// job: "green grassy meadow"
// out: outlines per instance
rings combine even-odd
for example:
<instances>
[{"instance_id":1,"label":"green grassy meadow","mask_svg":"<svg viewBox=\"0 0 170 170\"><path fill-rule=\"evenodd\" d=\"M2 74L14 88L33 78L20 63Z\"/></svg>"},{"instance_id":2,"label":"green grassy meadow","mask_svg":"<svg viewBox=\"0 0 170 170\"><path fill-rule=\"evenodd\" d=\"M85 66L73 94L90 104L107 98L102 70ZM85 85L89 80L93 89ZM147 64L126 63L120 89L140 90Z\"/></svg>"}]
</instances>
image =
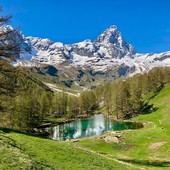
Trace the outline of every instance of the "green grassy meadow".
<instances>
[{"instance_id":1,"label":"green grassy meadow","mask_svg":"<svg viewBox=\"0 0 170 170\"><path fill-rule=\"evenodd\" d=\"M153 170L170 169L170 93L170 86L165 86L158 95L151 100L151 102L158 109L150 114L140 115L132 119L133 121L142 122L144 123L144 128L135 130L130 130L122 131L122 138L118 144L114 143L107 143L99 137L93 137L81 139L79 142L65 141L55 141L41 138L8 130L0 130L0 169L5 170L31 169L70 170L84 170L122 170L127 169L131 170L136 169L149 169Z\"/></svg>"}]
</instances>

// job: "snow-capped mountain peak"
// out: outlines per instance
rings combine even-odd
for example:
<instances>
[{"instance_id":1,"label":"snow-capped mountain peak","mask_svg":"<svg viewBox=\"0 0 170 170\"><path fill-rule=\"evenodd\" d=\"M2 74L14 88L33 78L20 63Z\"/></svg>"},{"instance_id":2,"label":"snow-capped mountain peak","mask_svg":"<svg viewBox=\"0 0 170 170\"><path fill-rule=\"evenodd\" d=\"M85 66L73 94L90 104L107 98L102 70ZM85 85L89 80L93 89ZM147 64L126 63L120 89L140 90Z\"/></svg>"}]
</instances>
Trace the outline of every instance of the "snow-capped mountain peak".
<instances>
[{"instance_id":1,"label":"snow-capped mountain peak","mask_svg":"<svg viewBox=\"0 0 170 170\"><path fill-rule=\"evenodd\" d=\"M101 53L103 53L103 51L107 51L107 57L110 56L112 57L110 58L118 58L120 59L126 56L127 55L134 55L136 52L133 46L125 41L122 36L120 32L119 32L117 27L113 25L114 26L112 26L104 31L101 35L99 35L95 41L95 43L100 49Z\"/></svg>"},{"instance_id":2,"label":"snow-capped mountain peak","mask_svg":"<svg viewBox=\"0 0 170 170\"><path fill-rule=\"evenodd\" d=\"M83 69L87 68L93 70L93 72L108 72L108 70L116 70L122 75L133 74L143 72L148 70L154 67L166 66L170 66L170 52L158 54L151 53L147 54L140 54L136 53L135 48L130 44L126 42L119 31L117 27L113 25L98 36L94 42L90 40L85 40L81 42L66 45L60 42L54 42L48 39L44 39L36 37L28 37L24 38L23 34L20 34L21 37L19 42L21 48L20 59L18 59L18 65L29 66L39 66L42 64L52 65L56 67L60 66L60 65L72 67L77 67ZM14 64L17 65L17 63Z\"/></svg>"},{"instance_id":3,"label":"snow-capped mountain peak","mask_svg":"<svg viewBox=\"0 0 170 170\"><path fill-rule=\"evenodd\" d=\"M30 37L32 36L25 38L32 43L31 44L31 45L39 49L44 50L48 50L49 46L53 44L54 43L50 40L46 38L44 39L37 37Z\"/></svg>"},{"instance_id":4,"label":"snow-capped mountain peak","mask_svg":"<svg viewBox=\"0 0 170 170\"><path fill-rule=\"evenodd\" d=\"M99 35L95 41L97 43L112 43L112 44L116 43L116 40L117 42L119 38L121 42L122 37L121 36L121 35L116 26L112 25L114 26L112 26L104 31L103 33Z\"/></svg>"}]
</instances>

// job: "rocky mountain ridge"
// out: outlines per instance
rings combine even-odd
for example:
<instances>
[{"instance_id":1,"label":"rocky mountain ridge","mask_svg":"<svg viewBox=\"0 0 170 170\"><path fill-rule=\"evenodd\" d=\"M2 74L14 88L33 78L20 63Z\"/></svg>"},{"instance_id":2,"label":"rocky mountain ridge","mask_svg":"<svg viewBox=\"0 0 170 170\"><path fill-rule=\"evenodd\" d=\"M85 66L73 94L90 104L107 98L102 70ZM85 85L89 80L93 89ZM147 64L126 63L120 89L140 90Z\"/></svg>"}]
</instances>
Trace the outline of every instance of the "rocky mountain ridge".
<instances>
[{"instance_id":1,"label":"rocky mountain ridge","mask_svg":"<svg viewBox=\"0 0 170 170\"><path fill-rule=\"evenodd\" d=\"M107 29L100 35L97 38L93 43L91 40L86 40L82 42L66 45L60 42L53 42L48 39L44 39L36 37L26 37L24 42L22 44L22 49L20 55L20 59L18 59L15 65L28 66L39 66L42 64L44 64L56 66L63 65L85 68L89 68L96 72L106 72L109 70L117 68L124 68L125 70L123 74L127 75L132 74L143 72L155 67L170 66L170 52L167 52L159 54L150 53L148 54L140 54L136 53L135 48L124 40L121 34L118 30L116 26L112 26Z\"/></svg>"},{"instance_id":2,"label":"rocky mountain ridge","mask_svg":"<svg viewBox=\"0 0 170 170\"><path fill-rule=\"evenodd\" d=\"M60 42L54 42L48 39L44 39L37 37L24 37L23 33L18 34L17 32L18 42L20 45L20 55L17 59L12 65L19 66L17 65L28 67L41 67L45 65L47 66L49 65L54 67L66 77L74 76L70 73L75 71L78 75L81 71L86 70L93 76L97 74L104 75L105 78L109 77L114 79L122 76L126 76L133 75L137 73L141 73L149 70L155 67L161 67L170 66L170 52L166 52L158 54L153 53L143 54L138 54L133 46L125 41L121 34L116 26L112 26L105 30L102 34L98 36L94 42L90 40L86 40L78 43L70 44L64 44ZM13 28L8 26L8 29Z\"/></svg>"}]
</instances>

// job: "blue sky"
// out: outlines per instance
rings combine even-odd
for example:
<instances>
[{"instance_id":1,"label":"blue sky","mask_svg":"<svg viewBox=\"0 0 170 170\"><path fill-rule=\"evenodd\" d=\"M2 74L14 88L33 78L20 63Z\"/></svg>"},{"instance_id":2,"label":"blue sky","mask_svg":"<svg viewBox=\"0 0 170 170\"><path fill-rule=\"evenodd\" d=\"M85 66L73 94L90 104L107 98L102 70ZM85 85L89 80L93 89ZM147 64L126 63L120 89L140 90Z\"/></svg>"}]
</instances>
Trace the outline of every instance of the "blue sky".
<instances>
[{"instance_id":1,"label":"blue sky","mask_svg":"<svg viewBox=\"0 0 170 170\"><path fill-rule=\"evenodd\" d=\"M170 0L0 0L0 4L3 8L4 14L12 14L13 18L11 24L15 27L20 26L22 32L27 36L36 36L44 38L48 38L54 41L59 41L67 44L81 41L87 39L91 39L92 41L107 28L112 25L116 25L122 34L125 40L133 45L139 53L170 51Z\"/></svg>"}]
</instances>

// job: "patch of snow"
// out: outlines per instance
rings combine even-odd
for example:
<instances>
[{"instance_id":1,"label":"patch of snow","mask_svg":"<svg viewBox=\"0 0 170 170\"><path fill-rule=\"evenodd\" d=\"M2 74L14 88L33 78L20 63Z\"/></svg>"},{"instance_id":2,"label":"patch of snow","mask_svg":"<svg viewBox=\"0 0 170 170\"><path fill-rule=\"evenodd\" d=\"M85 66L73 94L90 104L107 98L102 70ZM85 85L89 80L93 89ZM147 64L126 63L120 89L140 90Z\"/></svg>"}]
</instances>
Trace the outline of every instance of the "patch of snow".
<instances>
[{"instance_id":1,"label":"patch of snow","mask_svg":"<svg viewBox=\"0 0 170 170\"><path fill-rule=\"evenodd\" d=\"M66 62L68 63L68 67L79 67L85 68L87 67L92 69L97 72L98 71L105 72L114 68L123 67L123 66L133 70L130 74L142 73L151 69L155 67L159 67L170 66L170 51L158 54L154 53L140 54L135 52L135 50L133 46L125 42L121 34L118 30L116 26L112 26L107 29L100 35L97 38L93 43L91 40L87 40L77 43L66 45L60 42L53 42L48 39L44 39L36 37L25 37L27 38L22 37L20 41L24 41L21 44L21 49L20 58L12 65L18 66L18 65L30 67L35 66L39 64L59 65ZM13 29L10 26L4 29Z\"/></svg>"}]
</instances>

